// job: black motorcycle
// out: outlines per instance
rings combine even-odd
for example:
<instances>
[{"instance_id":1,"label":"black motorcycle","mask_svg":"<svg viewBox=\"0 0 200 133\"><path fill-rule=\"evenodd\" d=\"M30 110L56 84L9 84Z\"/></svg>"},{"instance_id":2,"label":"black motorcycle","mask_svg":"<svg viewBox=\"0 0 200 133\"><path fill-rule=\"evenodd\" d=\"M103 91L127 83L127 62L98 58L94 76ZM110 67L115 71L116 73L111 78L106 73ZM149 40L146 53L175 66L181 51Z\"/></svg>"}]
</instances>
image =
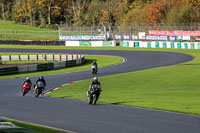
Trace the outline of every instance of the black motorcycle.
<instances>
[{"instance_id":1,"label":"black motorcycle","mask_svg":"<svg viewBox=\"0 0 200 133\"><path fill-rule=\"evenodd\" d=\"M92 74L97 74L98 69L96 69L98 68L94 65L93 64L91 68Z\"/></svg>"},{"instance_id":2,"label":"black motorcycle","mask_svg":"<svg viewBox=\"0 0 200 133\"><path fill-rule=\"evenodd\" d=\"M100 95L101 90L101 86L99 85L93 85L91 90L87 92L88 100L89 104L93 104L91 103L96 104L97 101Z\"/></svg>"},{"instance_id":3,"label":"black motorcycle","mask_svg":"<svg viewBox=\"0 0 200 133\"><path fill-rule=\"evenodd\" d=\"M42 91L44 90L44 83L40 81L38 82L37 83L34 88L35 97L38 97L41 93L42 95Z\"/></svg>"}]
</instances>

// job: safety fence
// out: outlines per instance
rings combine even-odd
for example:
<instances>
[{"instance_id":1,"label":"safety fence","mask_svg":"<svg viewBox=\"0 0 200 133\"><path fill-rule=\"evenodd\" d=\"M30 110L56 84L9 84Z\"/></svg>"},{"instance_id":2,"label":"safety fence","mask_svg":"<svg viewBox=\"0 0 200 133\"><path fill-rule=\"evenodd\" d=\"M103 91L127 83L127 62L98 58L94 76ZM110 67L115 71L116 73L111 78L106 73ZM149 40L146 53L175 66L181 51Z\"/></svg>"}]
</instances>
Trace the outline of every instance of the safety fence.
<instances>
[{"instance_id":1,"label":"safety fence","mask_svg":"<svg viewBox=\"0 0 200 133\"><path fill-rule=\"evenodd\" d=\"M84 56L81 56L81 58L72 60L57 62L56 61L49 63L38 64L28 65L21 66L15 67L4 68L0 68L0 75L6 75L22 73L33 72L39 71L43 71L59 69L70 67L83 64L85 63L85 59Z\"/></svg>"},{"instance_id":2,"label":"safety fence","mask_svg":"<svg viewBox=\"0 0 200 133\"><path fill-rule=\"evenodd\" d=\"M80 55L76 55L62 54L50 54L52 55L43 54L39 55L41 54L37 54L35 55L4 55L0 56L0 61L56 61L54 60L59 61L64 61L78 59L80 59L84 56Z\"/></svg>"}]
</instances>

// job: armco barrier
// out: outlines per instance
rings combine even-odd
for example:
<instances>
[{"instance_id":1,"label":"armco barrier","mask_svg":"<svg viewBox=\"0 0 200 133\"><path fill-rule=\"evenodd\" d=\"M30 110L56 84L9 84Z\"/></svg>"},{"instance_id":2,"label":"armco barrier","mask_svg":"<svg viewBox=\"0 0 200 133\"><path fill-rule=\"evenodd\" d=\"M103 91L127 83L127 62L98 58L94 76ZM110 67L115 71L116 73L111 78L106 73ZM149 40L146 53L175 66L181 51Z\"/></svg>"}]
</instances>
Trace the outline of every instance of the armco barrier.
<instances>
[{"instance_id":1,"label":"armco barrier","mask_svg":"<svg viewBox=\"0 0 200 133\"><path fill-rule=\"evenodd\" d=\"M85 59L86 58L82 57L79 59L67 61L58 62L48 63L40 64L28 65L15 67L5 68L0 68L0 75L7 75L21 73L33 72L40 71L44 71L58 69L70 67L83 64L84 62L85 64Z\"/></svg>"},{"instance_id":2,"label":"armco barrier","mask_svg":"<svg viewBox=\"0 0 200 133\"><path fill-rule=\"evenodd\" d=\"M76 60L69 60L71 61L66 61L66 67L73 66L77 65L76 64Z\"/></svg>"},{"instance_id":3,"label":"armco barrier","mask_svg":"<svg viewBox=\"0 0 200 133\"><path fill-rule=\"evenodd\" d=\"M45 63L43 64L38 64L37 67L37 71L41 71L52 70L54 69L54 64L52 63Z\"/></svg>"},{"instance_id":4,"label":"armco barrier","mask_svg":"<svg viewBox=\"0 0 200 133\"><path fill-rule=\"evenodd\" d=\"M0 71L0 75L7 75L14 74L18 73L18 67L12 67L8 68L1 68Z\"/></svg>"},{"instance_id":5,"label":"armco barrier","mask_svg":"<svg viewBox=\"0 0 200 133\"><path fill-rule=\"evenodd\" d=\"M177 42L161 41L120 41L120 46L125 47L133 47L148 48L170 48L185 49L200 49L200 42Z\"/></svg>"}]
</instances>

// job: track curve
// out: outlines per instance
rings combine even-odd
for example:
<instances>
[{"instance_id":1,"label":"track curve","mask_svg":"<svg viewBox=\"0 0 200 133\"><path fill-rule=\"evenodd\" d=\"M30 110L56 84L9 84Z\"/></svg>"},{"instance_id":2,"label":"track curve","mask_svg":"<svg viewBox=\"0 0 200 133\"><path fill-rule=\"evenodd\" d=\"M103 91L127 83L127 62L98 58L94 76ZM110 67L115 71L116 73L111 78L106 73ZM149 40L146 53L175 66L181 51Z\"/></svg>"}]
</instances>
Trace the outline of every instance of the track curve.
<instances>
[{"instance_id":1,"label":"track curve","mask_svg":"<svg viewBox=\"0 0 200 133\"><path fill-rule=\"evenodd\" d=\"M148 133L186 133L190 132L195 133L200 133L200 116L195 116L155 110L131 107L111 105L109 104L99 104L96 106L89 106L86 101L68 99L44 97L34 98L32 94L28 94L26 97L22 97L19 88L23 78L19 78L15 79L0 79L0 115L3 116L28 122L54 127L82 133L108 133L112 132L119 133L125 132ZM127 59L127 62L120 64L103 68L100 68L98 76L104 76L135 71L163 66L167 66L189 61L194 57L184 54L165 52L130 51L94 50L63 50L17 49L0 49L0 52L22 52L65 53L99 55L110 55L119 56ZM76 72L64 74L53 75L45 76L47 83L47 89L51 89L57 87L58 85L88 78L92 78L90 71L82 71L80 72ZM33 81L35 81L37 77L32 77Z\"/></svg>"}]
</instances>

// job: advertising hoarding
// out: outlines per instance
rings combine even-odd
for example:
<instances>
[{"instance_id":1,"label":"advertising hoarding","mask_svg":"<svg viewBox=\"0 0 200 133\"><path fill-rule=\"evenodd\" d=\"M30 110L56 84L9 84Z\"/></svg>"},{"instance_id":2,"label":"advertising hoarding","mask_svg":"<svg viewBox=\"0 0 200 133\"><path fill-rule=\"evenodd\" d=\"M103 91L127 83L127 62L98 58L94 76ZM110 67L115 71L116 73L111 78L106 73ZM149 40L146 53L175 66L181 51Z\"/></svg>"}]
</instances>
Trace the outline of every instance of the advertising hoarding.
<instances>
[{"instance_id":1,"label":"advertising hoarding","mask_svg":"<svg viewBox=\"0 0 200 133\"><path fill-rule=\"evenodd\" d=\"M60 35L59 38L59 40L66 41L82 41L89 40L87 41L92 40L105 40L105 35Z\"/></svg>"}]
</instances>

